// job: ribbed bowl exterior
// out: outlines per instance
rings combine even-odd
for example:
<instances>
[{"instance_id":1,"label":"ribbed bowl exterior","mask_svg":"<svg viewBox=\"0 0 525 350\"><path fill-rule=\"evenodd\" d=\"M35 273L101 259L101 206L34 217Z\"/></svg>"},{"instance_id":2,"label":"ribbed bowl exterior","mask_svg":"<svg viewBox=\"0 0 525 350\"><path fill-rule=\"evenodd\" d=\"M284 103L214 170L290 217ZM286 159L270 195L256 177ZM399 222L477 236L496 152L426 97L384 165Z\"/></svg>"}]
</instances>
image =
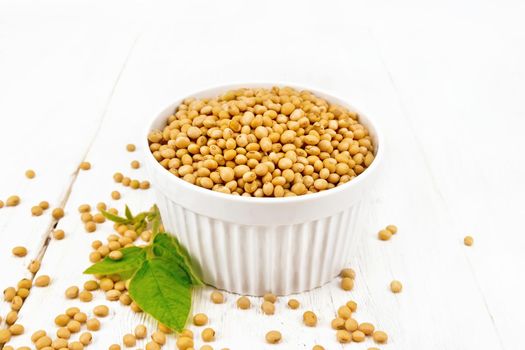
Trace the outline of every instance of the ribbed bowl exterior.
<instances>
[{"instance_id":1,"label":"ribbed bowl exterior","mask_svg":"<svg viewBox=\"0 0 525 350\"><path fill-rule=\"evenodd\" d=\"M241 225L212 218L194 212L175 203L161 193L157 192L158 205L162 215L164 225L169 232L174 232L180 241L191 253L192 262L206 283L220 289L244 295L260 296L268 292L283 295L307 291L327 283L337 275L342 267L348 263L349 257L348 253L356 226L359 202L343 211L328 217L298 224L274 226L255 226Z\"/></svg>"}]
</instances>

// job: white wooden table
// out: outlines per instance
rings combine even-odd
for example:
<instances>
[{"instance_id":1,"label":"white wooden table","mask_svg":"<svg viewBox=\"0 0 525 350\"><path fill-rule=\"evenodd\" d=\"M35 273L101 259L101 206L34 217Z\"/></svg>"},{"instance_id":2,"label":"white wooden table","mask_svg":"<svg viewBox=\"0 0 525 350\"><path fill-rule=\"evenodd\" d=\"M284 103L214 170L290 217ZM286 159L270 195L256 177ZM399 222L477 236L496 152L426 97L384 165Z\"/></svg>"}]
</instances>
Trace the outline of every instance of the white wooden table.
<instances>
[{"instance_id":1,"label":"white wooden table","mask_svg":"<svg viewBox=\"0 0 525 350\"><path fill-rule=\"evenodd\" d=\"M332 90L380 122L387 139L384 174L361 215L367 229L356 236L353 250L348 252L357 275L355 290L344 293L336 281L317 290L295 296L303 304L297 312L285 308L287 298L280 298L275 316L261 315L259 298L251 298L255 307L248 313L235 308L236 295L227 295L227 303L216 306L209 301L210 288L195 291L194 312L206 312L217 334L214 349L309 349L318 342L328 349L365 349L374 343L338 345L329 324L338 306L352 298L359 304L357 320L369 320L389 333L389 343L380 349L516 349L524 347L519 335L524 331L525 237L523 230L525 182L525 21L525 8L521 1L437 1L425 4L418 1L259 2L227 1L214 2L72 1L33 2L0 0L0 200L17 193L22 199L20 206L0 209L0 290L32 276L26 268L33 258L43 261L39 274L49 274L54 279L48 288L34 288L19 314L19 322L27 328L25 334L11 339L9 346L30 345L30 335L39 328L55 333L54 316L81 302L64 300L65 287L82 284L88 277L80 273L89 263L87 256L92 239L103 239L112 230L109 222L92 234L85 233L77 212L78 204L104 201L121 209L126 202L136 211L148 208L154 201L149 191L134 191L113 183L112 174L118 170L145 179L143 169L131 170L128 164L140 154L125 152L125 143L138 143L148 118L182 94L221 83L260 81L289 81ZM93 302L79 306L89 312L95 304L106 303L112 309L89 349L106 349L143 321L153 330L156 322L106 299L98 292ZM32 217L29 209L43 199L67 213L56 225L67 233L63 241L48 239L55 224L48 211L40 217ZM398 225L400 233L388 242L377 241L376 231L390 223ZM319 327L303 327L300 315L309 308L319 314ZM283 332L283 343L276 345L264 344L264 333L272 328ZM404 291L394 296L387 288L392 279L403 281ZM30 249L25 259L12 256L11 249L18 244ZM75 171L83 159L93 163L90 172ZM468 233L476 239L470 249L461 242ZM38 173L34 180L25 179L24 171L30 167ZM124 196L119 202L111 200L110 191L119 190ZM0 301L0 314L4 320L10 304ZM165 348L175 349L173 335Z\"/></svg>"}]
</instances>

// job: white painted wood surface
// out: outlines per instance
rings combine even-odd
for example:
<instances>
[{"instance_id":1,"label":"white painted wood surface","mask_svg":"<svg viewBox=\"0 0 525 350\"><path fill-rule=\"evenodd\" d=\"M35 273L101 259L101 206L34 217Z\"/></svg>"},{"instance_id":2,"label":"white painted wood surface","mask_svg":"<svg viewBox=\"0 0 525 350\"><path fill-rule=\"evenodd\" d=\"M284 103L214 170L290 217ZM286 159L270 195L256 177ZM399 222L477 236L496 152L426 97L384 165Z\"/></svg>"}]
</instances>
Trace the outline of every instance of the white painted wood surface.
<instances>
[{"instance_id":1,"label":"white painted wood surface","mask_svg":"<svg viewBox=\"0 0 525 350\"><path fill-rule=\"evenodd\" d=\"M40 274L50 274L54 280L48 288L35 288L21 310L19 322L26 326L26 334L11 339L12 346L30 345L30 333L41 328L54 333L53 317L75 303L63 298L65 287L82 284L91 240L104 238L112 229L107 222L94 234L85 234L76 209L79 204L105 201L121 209L126 202L135 210L145 209L155 201L149 191L133 191L113 183L111 176L117 170L144 179L142 170L131 170L128 163L140 155L124 151L125 143L138 143L147 119L179 95L212 85L235 81L292 81L334 91L380 122L388 141L383 179L366 203L361 218L367 230L356 235L354 249L348 253L358 274L354 291L343 292L336 281L317 290L294 296L302 302L301 310L291 311L285 308L287 297L278 301L276 316L263 316L259 310L260 300L252 297L254 307L250 312L235 309L235 295L228 295L224 306L209 303L209 287L195 292L194 311L207 313L218 336L213 348L246 349L309 349L318 342L327 349L366 348L373 342L340 346L329 325L338 306L351 298L359 302L358 321L370 321L389 333L390 341L381 349L518 349L522 344L516 336L523 330L525 241L520 220L525 214L522 198L525 191L524 141L525 45L524 5L518 1L490 2L461 1L419 2L405 0L400 2L373 1L320 3L298 2L245 3L240 1L202 2L65 2L0 1L0 200L17 193L23 198L20 207L0 209L0 290L30 275L26 268L32 259L42 259ZM140 322L155 323L97 295L94 302L79 306L87 312L100 302L110 305L112 311L89 348L105 349ZM66 215L57 225L67 232L64 241L46 240L53 225L49 211L41 217L31 217L29 209L43 199L65 208ZM376 240L376 231L390 222L398 225L400 233L387 243ZM301 314L310 308L319 315L320 325L314 329L302 326ZM263 336L268 329L279 329L285 337L280 345L265 345ZM10 252L14 245L27 245L30 254L24 259L13 257ZM403 281L404 292L394 296L387 287L393 278ZM94 165L91 171L77 173L75 169L84 158ZM473 234L476 243L469 249L461 243L464 235ZM34 168L38 177L28 181L23 175L26 168ZM109 195L116 188L124 197L113 203ZM4 318L10 305L0 301L0 315ZM173 336L165 348L175 348Z\"/></svg>"}]
</instances>

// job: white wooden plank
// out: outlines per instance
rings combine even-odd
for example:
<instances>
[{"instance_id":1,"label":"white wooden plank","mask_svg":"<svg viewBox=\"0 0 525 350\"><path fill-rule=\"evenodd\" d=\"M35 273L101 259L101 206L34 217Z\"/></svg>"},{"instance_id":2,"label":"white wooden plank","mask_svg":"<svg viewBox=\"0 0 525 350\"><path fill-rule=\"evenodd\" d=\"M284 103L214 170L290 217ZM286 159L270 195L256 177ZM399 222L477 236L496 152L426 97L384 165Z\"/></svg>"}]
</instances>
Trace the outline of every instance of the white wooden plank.
<instances>
[{"instance_id":1,"label":"white wooden plank","mask_svg":"<svg viewBox=\"0 0 525 350\"><path fill-rule=\"evenodd\" d=\"M137 34L134 26L127 25L127 29L113 29L115 24L126 25L126 21L116 19L100 21L95 29L90 18L94 13L86 11L84 20L80 21L70 17L58 19L54 16L57 9L49 8L39 16L31 17L31 25L16 20L20 14L17 7L4 4L0 22L0 111L0 158L4 164L0 176L0 197L4 202L8 196L15 194L21 196L21 203L18 207L0 209L0 255L2 262L9 269L1 269L0 290L15 284L22 278L31 278L26 266L41 253L44 242L54 223L49 210L39 217L31 217L30 208L43 200L49 201L51 208L62 206L67 198L69 188L76 176L77 166L84 157L103 117L106 104L123 63ZM29 252L25 258L15 258L10 250L17 245L26 246ZM36 170L36 177L31 180L25 179L24 172L30 168ZM6 303L0 303L0 315L4 317L9 308Z\"/></svg>"}]
</instances>

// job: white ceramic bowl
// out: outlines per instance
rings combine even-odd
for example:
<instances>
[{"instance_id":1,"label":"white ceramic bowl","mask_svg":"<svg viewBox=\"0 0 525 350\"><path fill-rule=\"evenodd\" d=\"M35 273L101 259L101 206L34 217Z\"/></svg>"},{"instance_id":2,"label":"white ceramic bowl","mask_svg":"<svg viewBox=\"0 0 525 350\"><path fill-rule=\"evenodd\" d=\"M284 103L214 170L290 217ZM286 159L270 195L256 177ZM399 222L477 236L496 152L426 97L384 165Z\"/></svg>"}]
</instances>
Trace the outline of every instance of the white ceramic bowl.
<instances>
[{"instance_id":1,"label":"white ceramic bowl","mask_svg":"<svg viewBox=\"0 0 525 350\"><path fill-rule=\"evenodd\" d=\"M360 201L374 185L382 157L382 138L375 125L363 114L359 113L359 121L368 128L375 146L375 160L364 172L346 184L322 192L300 196L279 198L260 198L236 196L209 190L188 183L172 174L156 161L149 150L147 134L150 130L163 128L168 118L185 97L215 97L228 90L244 87L269 87L282 84L237 84L216 87L182 97L164 110L151 122L143 138L146 164L165 228L176 236L190 253L193 263L205 282L217 288L240 294L260 296L267 292L283 295L306 291L322 285L334 278L349 261L349 250L353 235L359 234L361 230L356 225ZM319 90L286 84L300 90L307 90L329 101L346 107L357 112L345 101Z\"/></svg>"}]
</instances>

